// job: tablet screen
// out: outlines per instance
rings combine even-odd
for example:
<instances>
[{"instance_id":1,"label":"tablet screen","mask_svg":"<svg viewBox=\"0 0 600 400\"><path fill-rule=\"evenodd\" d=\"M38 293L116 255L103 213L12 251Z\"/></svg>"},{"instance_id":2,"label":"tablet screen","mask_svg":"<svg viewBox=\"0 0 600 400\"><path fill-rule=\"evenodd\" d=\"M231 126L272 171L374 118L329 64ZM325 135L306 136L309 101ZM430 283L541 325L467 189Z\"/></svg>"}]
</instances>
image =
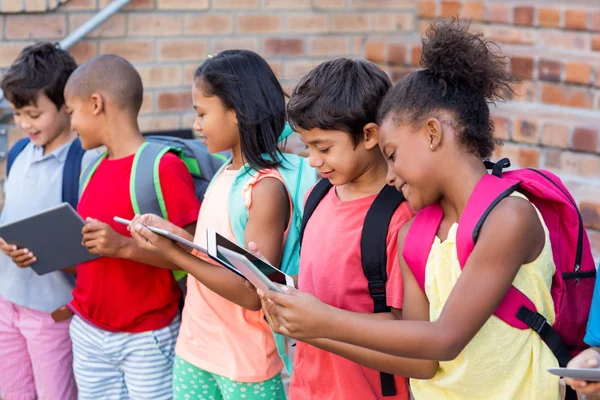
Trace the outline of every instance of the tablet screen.
<instances>
[{"instance_id":1,"label":"tablet screen","mask_svg":"<svg viewBox=\"0 0 600 400\"><path fill-rule=\"evenodd\" d=\"M285 274L278 269L264 261L258 258L248 251L215 232L215 239L217 247L217 258L223 262L229 264L228 260L223 255L219 253L218 248L220 246L234 252L244 256L258 269L273 282L283 284L287 284Z\"/></svg>"}]
</instances>

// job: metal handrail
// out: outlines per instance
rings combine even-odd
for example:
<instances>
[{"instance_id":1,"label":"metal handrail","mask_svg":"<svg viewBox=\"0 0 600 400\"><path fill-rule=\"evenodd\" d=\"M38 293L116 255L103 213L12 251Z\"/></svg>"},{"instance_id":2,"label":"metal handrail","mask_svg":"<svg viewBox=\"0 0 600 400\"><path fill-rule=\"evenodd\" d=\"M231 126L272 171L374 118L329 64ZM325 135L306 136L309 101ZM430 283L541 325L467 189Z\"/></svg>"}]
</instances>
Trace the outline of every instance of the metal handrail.
<instances>
[{"instance_id":1,"label":"metal handrail","mask_svg":"<svg viewBox=\"0 0 600 400\"><path fill-rule=\"evenodd\" d=\"M58 47L62 49L67 50L88 34L99 26L126 5L132 1L130 0L113 0L113 1L91 18L71 33L58 43ZM1 89L0 92L0 108L4 108L5 98Z\"/></svg>"}]
</instances>

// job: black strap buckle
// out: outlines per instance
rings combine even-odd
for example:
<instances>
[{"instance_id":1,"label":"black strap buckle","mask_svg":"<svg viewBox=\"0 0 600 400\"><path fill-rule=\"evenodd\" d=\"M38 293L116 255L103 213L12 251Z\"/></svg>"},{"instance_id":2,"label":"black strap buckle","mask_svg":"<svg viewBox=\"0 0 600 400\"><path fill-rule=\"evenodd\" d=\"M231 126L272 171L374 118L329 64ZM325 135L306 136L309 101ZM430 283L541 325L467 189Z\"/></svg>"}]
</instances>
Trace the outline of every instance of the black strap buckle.
<instances>
[{"instance_id":1,"label":"black strap buckle","mask_svg":"<svg viewBox=\"0 0 600 400\"><path fill-rule=\"evenodd\" d=\"M528 325L531 329L538 333L544 339L544 333L551 327L548 323L545 317L538 313L530 310L523 306L522 305L517 314L517 318Z\"/></svg>"},{"instance_id":2,"label":"black strap buckle","mask_svg":"<svg viewBox=\"0 0 600 400\"><path fill-rule=\"evenodd\" d=\"M376 300L380 300L385 299L386 294L385 293L385 285L383 281L381 280L377 280L379 281L369 281L368 284L369 291L372 298Z\"/></svg>"}]
</instances>

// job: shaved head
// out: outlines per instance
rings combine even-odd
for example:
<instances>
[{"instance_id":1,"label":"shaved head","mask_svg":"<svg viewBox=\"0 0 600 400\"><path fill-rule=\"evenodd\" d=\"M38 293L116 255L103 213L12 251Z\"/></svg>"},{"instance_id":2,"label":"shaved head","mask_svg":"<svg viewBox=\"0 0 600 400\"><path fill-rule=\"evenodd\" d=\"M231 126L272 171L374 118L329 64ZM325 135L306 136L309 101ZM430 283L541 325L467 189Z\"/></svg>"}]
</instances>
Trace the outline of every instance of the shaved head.
<instances>
[{"instance_id":1,"label":"shaved head","mask_svg":"<svg viewBox=\"0 0 600 400\"><path fill-rule=\"evenodd\" d=\"M108 99L119 107L135 114L139 113L143 98L143 87L140 75L128 61L116 55L101 55L91 59L80 66L74 71L67 83L65 91L71 95L80 98L85 99L89 98L92 94L97 93Z\"/></svg>"}]
</instances>

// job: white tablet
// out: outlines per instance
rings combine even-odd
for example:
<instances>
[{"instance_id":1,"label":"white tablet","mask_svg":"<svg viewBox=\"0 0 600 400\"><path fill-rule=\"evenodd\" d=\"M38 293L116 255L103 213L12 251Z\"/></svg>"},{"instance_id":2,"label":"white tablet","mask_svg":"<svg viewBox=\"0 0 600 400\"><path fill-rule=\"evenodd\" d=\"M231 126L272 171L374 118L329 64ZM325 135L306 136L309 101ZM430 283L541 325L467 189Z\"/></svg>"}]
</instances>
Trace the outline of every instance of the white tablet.
<instances>
[{"instance_id":1,"label":"white tablet","mask_svg":"<svg viewBox=\"0 0 600 400\"><path fill-rule=\"evenodd\" d=\"M39 275L54 272L99 258L100 256L90 254L87 248L82 245L83 234L82 229L85 223L79 214L67 203L63 203L26 218L4 225L0 227L0 236L9 244L15 245L19 248L26 248L33 253L37 260L30 268Z\"/></svg>"},{"instance_id":2,"label":"white tablet","mask_svg":"<svg viewBox=\"0 0 600 400\"><path fill-rule=\"evenodd\" d=\"M224 247L218 246L218 252L223 256L239 271L243 274L245 278L253 284L257 288L263 291L272 290L278 292L282 291L250 261L245 257Z\"/></svg>"},{"instance_id":3,"label":"white tablet","mask_svg":"<svg viewBox=\"0 0 600 400\"><path fill-rule=\"evenodd\" d=\"M285 285L293 286L293 279L277 268L271 265L267 262L255 256L250 252L209 228L207 231L207 245L208 255L214 260L223 265L228 265L234 269L238 270L222 253L221 249L226 249L232 252L236 253L245 258L263 275L273 282ZM244 276L248 281L253 282L248 276ZM242 271L240 271L244 275Z\"/></svg>"},{"instance_id":4,"label":"white tablet","mask_svg":"<svg viewBox=\"0 0 600 400\"><path fill-rule=\"evenodd\" d=\"M194 243L171 232L158 228L146 225L144 226L155 233L171 240L182 244L186 246L197 250L203 253L207 253L207 250L200 246ZM114 217L114 221L126 225L130 225L132 221L118 217Z\"/></svg>"},{"instance_id":5,"label":"white tablet","mask_svg":"<svg viewBox=\"0 0 600 400\"><path fill-rule=\"evenodd\" d=\"M549 368L548 371L553 374L561 377L593 382L600 382L600 368Z\"/></svg>"}]
</instances>

